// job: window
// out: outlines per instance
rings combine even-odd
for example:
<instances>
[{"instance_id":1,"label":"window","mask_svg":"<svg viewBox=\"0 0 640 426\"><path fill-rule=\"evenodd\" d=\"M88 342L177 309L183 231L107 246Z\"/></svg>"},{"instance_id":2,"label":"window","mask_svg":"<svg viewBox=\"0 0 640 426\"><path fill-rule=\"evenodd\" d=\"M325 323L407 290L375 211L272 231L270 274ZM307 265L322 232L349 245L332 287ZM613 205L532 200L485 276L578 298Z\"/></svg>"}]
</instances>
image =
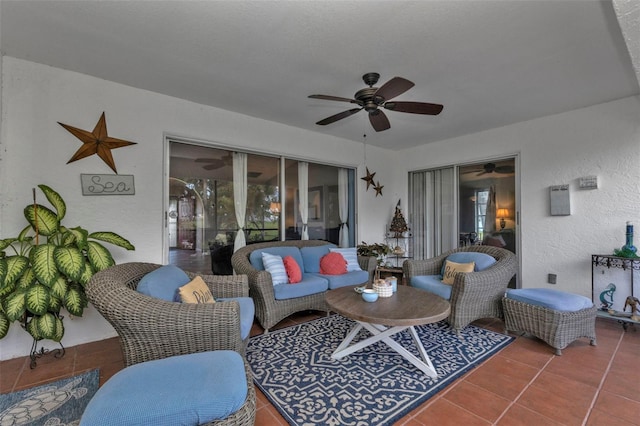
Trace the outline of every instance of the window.
<instances>
[{"instance_id":1,"label":"window","mask_svg":"<svg viewBox=\"0 0 640 426\"><path fill-rule=\"evenodd\" d=\"M351 247L355 241L355 170L329 165L313 163L253 153L246 153L246 202L244 224L244 232L246 244L263 241L291 239L302 239L305 228L309 239L320 239L339 244L341 228L347 232ZM234 192L234 152L223 148L206 146L177 140L169 140L169 189L167 223L169 253L177 251L207 254L225 246L233 246L239 230ZM306 164L306 226L303 219L300 190L302 186L299 174L300 164ZM339 195L344 192L347 197L341 210ZM340 189L341 182L345 182L344 189Z\"/></svg>"}]
</instances>

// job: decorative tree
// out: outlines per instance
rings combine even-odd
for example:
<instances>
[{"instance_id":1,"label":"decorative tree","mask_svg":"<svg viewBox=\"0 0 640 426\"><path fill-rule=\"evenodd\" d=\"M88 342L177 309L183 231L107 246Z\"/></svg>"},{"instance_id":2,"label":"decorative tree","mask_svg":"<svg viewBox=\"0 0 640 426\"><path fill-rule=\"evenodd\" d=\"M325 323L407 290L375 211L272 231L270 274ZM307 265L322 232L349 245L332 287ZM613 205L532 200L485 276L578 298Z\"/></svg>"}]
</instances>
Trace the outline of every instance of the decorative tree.
<instances>
[{"instance_id":1,"label":"decorative tree","mask_svg":"<svg viewBox=\"0 0 640 426\"><path fill-rule=\"evenodd\" d=\"M396 206L394 216L391 223L390 227L390 231L393 232L395 237L400 237L402 233L408 231L409 229L406 222L400 209L400 199Z\"/></svg>"}]
</instances>

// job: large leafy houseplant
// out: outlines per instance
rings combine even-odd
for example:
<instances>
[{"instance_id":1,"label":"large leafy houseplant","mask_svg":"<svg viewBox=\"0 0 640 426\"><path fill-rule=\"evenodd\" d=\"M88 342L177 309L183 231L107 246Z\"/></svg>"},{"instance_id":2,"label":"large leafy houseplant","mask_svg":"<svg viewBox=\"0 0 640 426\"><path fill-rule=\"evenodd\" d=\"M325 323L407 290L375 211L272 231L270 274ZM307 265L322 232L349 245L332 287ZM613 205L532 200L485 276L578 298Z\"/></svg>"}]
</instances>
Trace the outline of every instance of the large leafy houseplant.
<instances>
[{"instance_id":1,"label":"large leafy houseplant","mask_svg":"<svg viewBox=\"0 0 640 426\"><path fill-rule=\"evenodd\" d=\"M34 189L34 203L24 208L24 216L29 224L14 238L0 239L0 339L7 335L11 322L20 321L26 330L35 340L50 339L59 342L65 333L60 311L63 307L73 316L81 316L88 303L84 288L93 274L116 264L110 252L101 242L106 242L130 250L136 249L129 241L113 232L90 232L80 227L69 228L60 224L66 213L66 204L58 193L46 185L38 185L51 205L52 209L36 203L36 190Z\"/></svg>"}]
</instances>

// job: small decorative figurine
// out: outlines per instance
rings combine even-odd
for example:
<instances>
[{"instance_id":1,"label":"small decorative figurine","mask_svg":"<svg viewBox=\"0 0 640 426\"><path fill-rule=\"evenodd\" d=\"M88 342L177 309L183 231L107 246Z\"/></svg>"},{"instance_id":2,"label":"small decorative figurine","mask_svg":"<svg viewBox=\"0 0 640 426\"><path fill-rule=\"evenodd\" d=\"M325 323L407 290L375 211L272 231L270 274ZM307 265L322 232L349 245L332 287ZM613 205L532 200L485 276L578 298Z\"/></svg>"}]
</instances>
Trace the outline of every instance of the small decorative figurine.
<instances>
[{"instance_id":1,"label":"small decorative figurine","mask_svg":"<svg viewBox=\"0 0 640 426\"><path fill-rule=\"evenodd\" d=\"M640 313L640 309L638 307L640 304L640 300L636 297L632 296L628 296L625 301L624 309L622 310L626 312L627 305L631 308L631 320L636 321L640 321L640 316L636 315L636 312Z\"/></svg>"},{"instance_id":2,"label":"small decorative figurine","mask_svg":"<svg viewBox=\"0 0 640 426\"><path fill-rule=\"evenodd\" d=\"M610 309L613 304L613 295L616 290L615 284L611 283L605 288L605 290L600 293L599 297L601 304L601 310L606 311ZM606 300L608 297L609 301Z\"/></svg>"},{"instance_id":3,"label":"small decorative figurine","mask_svg":"<svg viewBox=\"0 0 640 426\"><path fill-rule=\"evenodd\" d=\"M614 255L619 257L630 258L638 258L637 254L636 256L637 248L633 244L633 235L634 231L632 222L628 221L626 223L626 244L620 249L614 249Z\"/></svg>"},{"instance_id":4,"label":"small decorative figurine","mask_svg":"<svg viewBox=\"0 0 640 426\"><path fill-rule=\"evenodd\" d=\"M406 222L400 209L400 199L396 206L394 216L390 225L390 231L394 233L394 237L399 238L402 233L408 231L409 229Z\"/></svg>"}]
</instances>

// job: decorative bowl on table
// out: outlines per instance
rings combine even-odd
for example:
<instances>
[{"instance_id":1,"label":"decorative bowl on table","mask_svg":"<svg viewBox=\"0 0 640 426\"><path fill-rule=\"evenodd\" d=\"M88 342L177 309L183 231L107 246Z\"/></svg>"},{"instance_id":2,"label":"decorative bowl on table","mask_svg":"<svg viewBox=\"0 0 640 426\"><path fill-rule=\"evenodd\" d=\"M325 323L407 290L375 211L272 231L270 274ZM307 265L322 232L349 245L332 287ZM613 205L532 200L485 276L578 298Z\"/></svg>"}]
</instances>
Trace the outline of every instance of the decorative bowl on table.
<instances>
[{"instance_id":1,"label":"decorative bowl on table","mask_svg":"<svg viewBox=\"0 0 640 426\"><path fill-rule=\"evenodd\" d=\"M362 298L367 302L374 302L378 299L379 295L378 294L375 290L371 289L364 289L362 292Z\"/></svg>"}]
</instances>

